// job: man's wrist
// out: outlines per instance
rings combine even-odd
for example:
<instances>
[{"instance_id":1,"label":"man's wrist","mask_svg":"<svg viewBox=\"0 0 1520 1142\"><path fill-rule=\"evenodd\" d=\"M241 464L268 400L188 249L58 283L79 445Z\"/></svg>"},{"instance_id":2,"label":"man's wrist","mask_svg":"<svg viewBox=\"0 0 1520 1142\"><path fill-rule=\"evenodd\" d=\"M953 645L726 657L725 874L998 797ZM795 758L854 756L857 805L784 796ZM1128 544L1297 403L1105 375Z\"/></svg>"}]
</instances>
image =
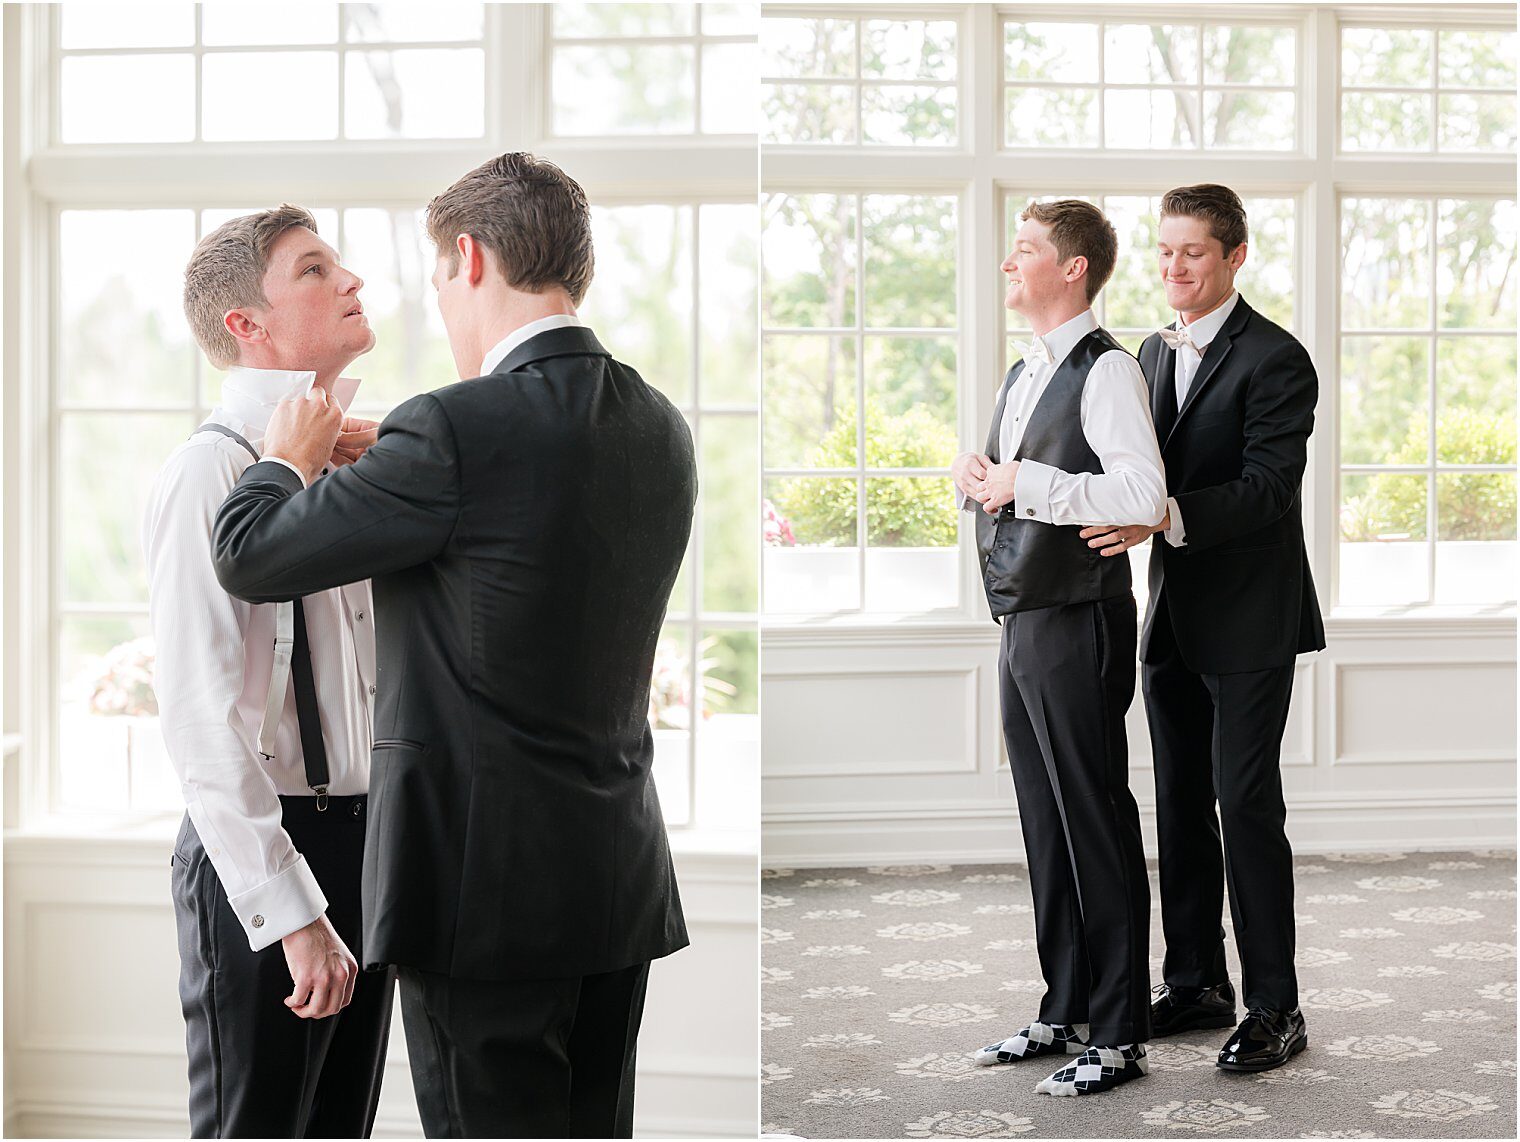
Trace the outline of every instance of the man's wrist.
<instances>
[{"instance_id":1,"label":"man's wrist","mask_svg":"<svg viewBox=\"0 0 1520 1142\"><path fill-rule=\"evenodd\" d=\"M278 463L295 473L301 481L303 489L309 487L311 481L303 470L294 462L282 456L271 454L266 454L261 459L268 462Z\"/></svg>"}]
</instances>

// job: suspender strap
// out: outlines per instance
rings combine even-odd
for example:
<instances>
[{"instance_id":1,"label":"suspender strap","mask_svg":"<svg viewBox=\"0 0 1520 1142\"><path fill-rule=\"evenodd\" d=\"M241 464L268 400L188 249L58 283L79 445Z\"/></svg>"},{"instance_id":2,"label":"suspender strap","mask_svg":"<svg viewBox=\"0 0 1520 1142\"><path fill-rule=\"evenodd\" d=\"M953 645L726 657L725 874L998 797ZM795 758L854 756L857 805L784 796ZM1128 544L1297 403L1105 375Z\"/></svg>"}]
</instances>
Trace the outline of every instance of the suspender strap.
<instances>
[{"instance_id":1,"label":"suspender strap","mask_svg":"<svg viewBox=\"0 0 1520 1142\"><path fill-rule=\"evenodd\" d=\"M308 784L316 794L318 811L326 811L328 799L329 771L322 734L303 605L297 600L275 604L276 632L273 650L273 666L259 738L259 751L266 760L274 758L275 737L283 714L287 687L294 676L298 726ZM256 463L260 460L259 454L245 437L223 425L207 421L191 435L209 431L231 438L247 450Z\"/></svg>"}]
</instances>

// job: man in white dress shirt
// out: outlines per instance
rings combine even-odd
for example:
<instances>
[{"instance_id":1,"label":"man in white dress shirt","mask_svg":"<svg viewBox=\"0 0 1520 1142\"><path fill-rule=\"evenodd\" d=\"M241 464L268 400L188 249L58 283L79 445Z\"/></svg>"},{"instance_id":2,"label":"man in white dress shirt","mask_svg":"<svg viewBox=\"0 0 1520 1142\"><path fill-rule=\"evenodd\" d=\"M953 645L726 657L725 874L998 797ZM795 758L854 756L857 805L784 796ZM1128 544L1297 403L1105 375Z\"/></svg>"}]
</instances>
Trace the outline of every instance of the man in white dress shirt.
<instances>
[{"instance_id":1,"label":"man in white dress shirt","mask_svg":"<svg viewBox=\"0 0 1520 1142\"><path fill-rule=\"evenodd\" d=\"M202 239L186 268L184 302L191 329L213 366L228 369L220 403L203 426L169 456L150 494L144 526L161 727L188 806L171 863L181 962L180 989L187 1029L192 1137L367 1137L374 1119L392 1004L394 972L359 973L360 878L369 776L375 653L368 581L308 596L291 604L250 605L227 594L217 582L209 548L216 509L257 454L276 404L320 386L346 402L357 383L339 378L344 367L375 344L357 297L362 281L342 266L305 209L285 205L230 221ZM372 423L349 420L331 463L351 463L375 436Z\"/></svg>"},{"instance_id":2,"label":"man in white dress shirt","mask_svg":"<svg viewBox=\"0 0 1520 1142\"><path fill-rule=\"evenodd\" d=\"M1003 626L999 665L1002 718L1029 866L1039 958L1047 988L1037 1019L1025 1029L976 1053L976 1062L990 1064L1061 1055L1064 1064L1035 1088L1053 1095L1093 1095L1147 1073L1144 1043L1149 1037L1148 942L1149 898L1137 807L1128 787L1125 713L1134 695L1136 612L1127 561L1105 559L1080 539L1082 526L1137 518L1158 522L1164 513L1165 481L1139 362L1098 326L1090 307L1117 262L1117 235L1100 210L1082 201L1030 204L1003 269L1009 281L1005 304L1027 320L1036 337L1004 380L985 452L957 456L951 471L963 509L975 512L984 586L991 611Z\"/></svg>"}]
</instances>

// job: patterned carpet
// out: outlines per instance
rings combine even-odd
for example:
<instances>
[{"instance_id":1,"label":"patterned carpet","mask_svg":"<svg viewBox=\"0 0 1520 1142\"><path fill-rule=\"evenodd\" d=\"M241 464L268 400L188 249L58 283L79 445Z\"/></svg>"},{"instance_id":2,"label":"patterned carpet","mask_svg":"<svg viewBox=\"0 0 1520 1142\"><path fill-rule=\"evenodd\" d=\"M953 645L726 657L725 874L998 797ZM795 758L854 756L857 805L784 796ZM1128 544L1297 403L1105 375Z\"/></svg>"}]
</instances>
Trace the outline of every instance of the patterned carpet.
<instances>
[{"instance_id":1,"label":"patterned carpet","mask_svg":"<svg viewBox=\"0 0 1520 1142\"><path fill-rule=\"evenodd\" d=\"M1032 1090L1056 1066L1043 1058L990 1069L970 1064L971 1051L1015 1032L1034 1016L1041 991L1025 870L1011 865L765 871L762 889L763 1131L819 1138L1200 1137L1516 1137L1515 852L1466 853L1362 853L1297 859L1298 969L1311 1046L1284 1068L1258 1075L1227 1074L1212 1066L1226 1031L1195 1031L1152 1043L1150 1075L1102 1096L1055 1099ZM1152 868L1152 977L1159 982L1161 943ZM1238 961L1230 947L1232 977L1239 986Z\"/></svg>"}]
</instances>

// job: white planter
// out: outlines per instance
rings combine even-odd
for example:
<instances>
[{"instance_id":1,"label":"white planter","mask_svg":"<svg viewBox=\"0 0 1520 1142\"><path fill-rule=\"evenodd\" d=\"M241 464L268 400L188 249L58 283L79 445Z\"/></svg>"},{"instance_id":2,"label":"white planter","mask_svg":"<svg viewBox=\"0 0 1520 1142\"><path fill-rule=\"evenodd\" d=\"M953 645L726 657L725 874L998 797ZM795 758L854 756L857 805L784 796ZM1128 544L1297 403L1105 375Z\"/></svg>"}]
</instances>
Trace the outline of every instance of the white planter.
<instances>
[{"instance_id":1,"label":"white planter","mask_svg":"<svg viewBox=\"0 0 1520 1142\"><path fill-rule=\"evenodd\" d=\"M765 611L774 614L823 614L860 609L884 613L916 613L958 605L958 548L867 548L865 560L865 598L861 596L859 548L766 547L763 557Z\"/></svg>"}]
</instances>

